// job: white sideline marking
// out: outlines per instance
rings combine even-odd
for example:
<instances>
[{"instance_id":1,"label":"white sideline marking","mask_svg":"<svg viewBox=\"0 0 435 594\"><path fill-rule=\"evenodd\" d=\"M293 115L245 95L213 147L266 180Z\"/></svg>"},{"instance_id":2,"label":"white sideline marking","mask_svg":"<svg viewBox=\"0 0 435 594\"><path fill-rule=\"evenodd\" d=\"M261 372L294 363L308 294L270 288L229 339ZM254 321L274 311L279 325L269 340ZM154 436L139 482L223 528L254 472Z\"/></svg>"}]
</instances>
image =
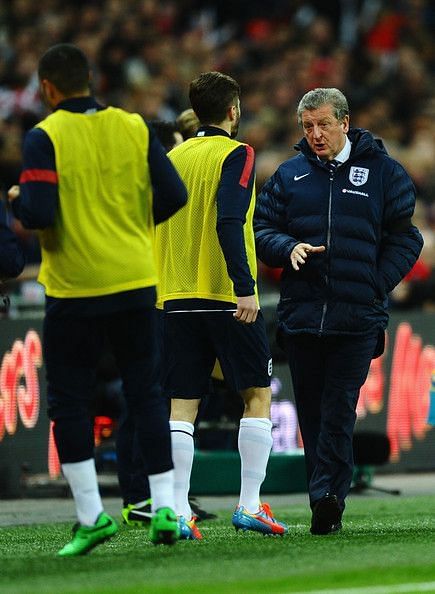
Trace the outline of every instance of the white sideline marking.
<instances>
[{"instance_id":1,"label":"white sideline marking","mask_svg":"<svg viewBox=\"0 0 435 594\"><path fill-rule=\"evenodd\" d=\"M374 586L350 588L337 588L330 590L313 590L291 593L294 594L361 594L409 594L416 592L431 592L435 593L435 581L433 582L426 582L402 584L394 584L382 586Z\"/></svg>"}]
</instances>

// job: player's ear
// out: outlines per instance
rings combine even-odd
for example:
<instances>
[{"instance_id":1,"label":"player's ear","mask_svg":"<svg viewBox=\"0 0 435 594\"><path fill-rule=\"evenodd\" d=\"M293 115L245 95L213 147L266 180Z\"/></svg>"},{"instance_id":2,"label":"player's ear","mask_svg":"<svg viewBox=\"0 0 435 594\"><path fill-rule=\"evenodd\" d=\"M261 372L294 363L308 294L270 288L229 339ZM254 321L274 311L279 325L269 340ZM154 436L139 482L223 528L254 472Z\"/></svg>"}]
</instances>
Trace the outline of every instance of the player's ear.
<instances>
[{"instance_id":1,"label":"player's ear","mask_svg":"<svg viewBox=\"0 0 435 594\"><path fill-rule=\"evenodd\" d=\"M55 91L55 86L47 79L42 79L40 82L40 89L42 97L43 97L50 105L54 97Z\"/></svg>"},{"instance_id":2,"label":"player's ear","mask_svg":"<svg viewBox=\"0 0 435 594\"><path fill-rule=\"evenodd\" d=\"M230 121L232 122L236 120L237 118L237 107L236 105L232 105L228 110L227 113Z\"/></svg>"}]
</instances>

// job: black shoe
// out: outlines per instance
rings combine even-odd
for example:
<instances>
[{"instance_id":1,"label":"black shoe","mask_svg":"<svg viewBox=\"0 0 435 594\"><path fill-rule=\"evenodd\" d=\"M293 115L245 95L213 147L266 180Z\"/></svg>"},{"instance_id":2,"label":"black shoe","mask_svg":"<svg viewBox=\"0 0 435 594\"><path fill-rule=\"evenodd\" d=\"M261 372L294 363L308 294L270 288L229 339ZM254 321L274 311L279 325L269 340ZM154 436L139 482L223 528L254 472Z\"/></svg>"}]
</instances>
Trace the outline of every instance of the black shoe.
<instances>
[{"instance_id":1,"label":"black shoe","mask_svg":"<svg viewBox=\"0 0 435 594\"><path fill-rule=\"evenodd\" d=\"M193 513L196 517L196 523L205 520L209 520L217 518L217 515L212 513L208 512L200 507L198 501L193 497L189 497L189 502L191 509Z\"/></svg>"},{"instance_id":2,"label":"black shoe","mask_svg":"<svg viewBox=\"0 0 435 594\"><path fill-rule=\"evenodd\" d=\"M334 495L327 494L313 505L311 525L310 532L315 535L324 535L339 531L342 527L341 519L342 514L337 497Z\"/></svg>"}]
</instances>

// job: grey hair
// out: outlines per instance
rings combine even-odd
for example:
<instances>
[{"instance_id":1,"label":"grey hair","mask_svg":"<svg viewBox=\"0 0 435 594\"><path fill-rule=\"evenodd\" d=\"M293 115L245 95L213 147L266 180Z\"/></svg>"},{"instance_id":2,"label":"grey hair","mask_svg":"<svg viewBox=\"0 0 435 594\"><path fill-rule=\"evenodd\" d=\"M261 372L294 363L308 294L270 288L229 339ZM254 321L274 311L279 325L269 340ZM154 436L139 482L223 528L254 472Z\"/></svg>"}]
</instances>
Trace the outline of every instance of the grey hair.
<instances>
[{"instance_id":1,"label":"grey hair","mask_svg":"<svg viewBox=\"0 0 435 594\"><path fill-rule=\"evenodd\" d=\"M299 103L297 110L298 125L302 125L302 113L306 110L311 111L317 109L326 104L332 105L335 118L341 122L345 116L349 115L349 109L347 100L343 93L338 88L315 88L304 95Z\"/></svg>"}]
</instances>

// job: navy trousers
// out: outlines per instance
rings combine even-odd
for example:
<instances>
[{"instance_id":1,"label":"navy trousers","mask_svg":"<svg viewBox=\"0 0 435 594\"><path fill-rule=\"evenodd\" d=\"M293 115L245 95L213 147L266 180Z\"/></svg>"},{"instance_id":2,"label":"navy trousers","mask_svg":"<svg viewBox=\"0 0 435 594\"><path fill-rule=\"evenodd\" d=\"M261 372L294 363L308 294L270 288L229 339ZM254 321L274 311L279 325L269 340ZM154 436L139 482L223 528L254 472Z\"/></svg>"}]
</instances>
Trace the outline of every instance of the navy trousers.
<instances>
[{"instance_id":1,"label":"navy trousers","mask_svg":"<svg viewBox=\"0 0 435 594\"><path fill-rule=\"evenodd\" d=\"M354 467L352 441L356 415L356 407L361 387L365 382L378 339L378 335L362 336L319 336L308 334L286 335L284 343L286 349L294 390L299 424L304 445L309 494L311 506L328 493L336 495L343 510L345 499L349 491Z\"/></svg>"},{"instance_id":2,"label":"navy trousers","mask_svg":"<svg viewBox=\"0 0 435 594\"><path fill-rule=\"evenodd\" d=\"M117 452L117 467L118 479L124 507L131 503L137 503L149 499L151 496L148 478L148 467L146 461L143 459L136 429L136 424L134 418L129 414L127 406L118 421L118 427L116 444Z\"/></svg>"},{"instance_id":3,"label":"navy trousers","mask_svg":"<svg viewBox=\"0 0 435 594\"><path fill-rule=\"evenodd\" d=\"M136 433L134 420L128 413L128 408L125 407L119 419L116 443L118 479L124 506L125 507L130 503L136 503L147 500L151 497L150 485L148 479L148 472L147 465L142 456L139 442ZM163 322L164 316L162 310L156 309L155 314L157 321L157 346L155 352L159 356L159 360L163 362ZM163 369L160 365L160 386L163 382ZM165 398L168 419L170 412L170 407L167 399Z\"/></svg>"},{"instance_id":4,"label":"navy trousers","mask_svg":"<svg viewBox=\"0 0 435 594\"><path fill-rule=\"evenodd\" d=\"M95 392L97 363L105 340L108 340L121 376L126 404L124 421L129 427L127 440L134 440L148 474L157 474L173 468L167 406L160 389L160 356L157 341L157 320L154 308L143 308L108 314L83 317L46 315L44 322L44 350L48 387L48 415L54 422L54 435L61 463L79 462L93 457L94 449L93 421L89 411ZM118 463L124 468L131 468L131 443L125 447L118 447Z\"/></svg>"},{"instance_id":5,"label":"navy trousers","mask_svg":"<svg viewBox=\"0 0 435 594\"><path fill-rule=\"evenodd\" d=\"M130 503L135 503L149 499L151 495L149 486L147 465L142 457L137 437L135 434L135 426L132 419L128 414L128 409L125 409L119 420L117 439L118 476L124 507ZM157 322L157 341L156 352L163 363L163 330L164 314L162 310L155 309L155 314ZM169 419L170 407L167 398L164 399L167 412L167 416ZM164 371L162 365L159 378L161 386L163 383Z\"/></svg>"}]
</instances>

